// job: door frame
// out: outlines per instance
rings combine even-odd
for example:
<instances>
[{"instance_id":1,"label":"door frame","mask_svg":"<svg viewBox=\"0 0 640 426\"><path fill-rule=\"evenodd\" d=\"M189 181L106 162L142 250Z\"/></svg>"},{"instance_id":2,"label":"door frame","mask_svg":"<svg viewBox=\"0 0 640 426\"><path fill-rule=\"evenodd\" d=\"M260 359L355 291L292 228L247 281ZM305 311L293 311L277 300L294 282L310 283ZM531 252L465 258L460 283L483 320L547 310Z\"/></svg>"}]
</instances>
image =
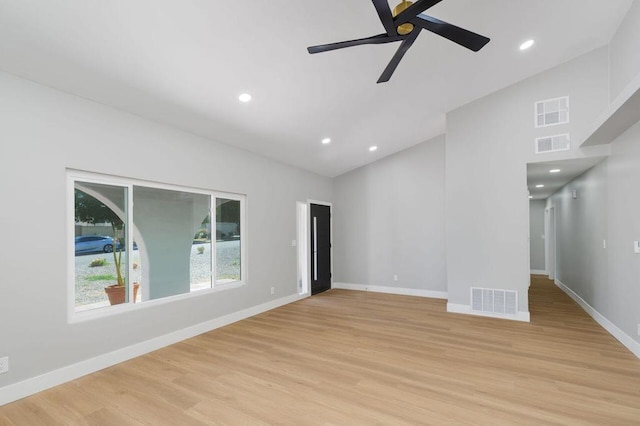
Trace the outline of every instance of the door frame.
<instances>
[{"instance_id":1,"label":"door frame","mask_svg":"<svg viewBox=\"0 0 640 426\"><path fill-rule=\"evenodd\" d=\"M551 205L545 209L545 260L548 278L555 281L556 275L557 257L556 248L557 250L556 239L557 228L555 206Z\"/></svg>"},{"instance_id":2,"label":"door frame","mask_svg":"<svg viewBox=\"0 0 640 426\"><path fill-rule=\"evenodd\" d=\"M307 202L298 201L296 205L297 231L297 293L301 296L311 296L309 262L309 244L310 230L309 226L310 216L310 208Z\"/></svg>"},{"instance_id":3,"label":"door frame","mask_svg":"<svg viewBox=\"0 0 640 426\"><path fill-rule=\"evenodd\" d=\"M331 202L322 201L310 199L307 199L307 230L306 235L307 239L307 243L311 243L311 231L312 227L311 212L311 204L327 206L330 208L330 227L329 225L330 239L330 289L333 289L333 267L334 263L333 250L333 206ZM312 280L311 271L311 261L306 261L307 268L306 274L309 285L307 294L311 296L311 284ZM309 247L307 254L309 256L312 254ZM306 258L310 260L310 257Z\"/></svg>"}]
</instances>

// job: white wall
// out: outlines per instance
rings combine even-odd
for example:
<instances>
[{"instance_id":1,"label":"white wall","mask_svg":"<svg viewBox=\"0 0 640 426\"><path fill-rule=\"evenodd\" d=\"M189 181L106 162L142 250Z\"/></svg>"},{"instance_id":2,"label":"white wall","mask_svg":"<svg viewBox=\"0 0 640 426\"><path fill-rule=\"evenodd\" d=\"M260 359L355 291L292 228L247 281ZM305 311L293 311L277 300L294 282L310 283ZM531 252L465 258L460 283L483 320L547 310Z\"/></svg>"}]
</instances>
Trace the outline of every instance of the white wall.
<instances>
[{"instance_id":1,"label":"white wall","mask_svg":"<svg viewBox=\"0 0 640 426\"><path fill-rule=\"evenodd\" d=\"M611 156L567 185L548 199L548 205L556 208L557 228L557 279L574 292L601 315L639 344L638 329L640 322L640 254L634 254L633 241L640 241L640 197L637 188L640 177L640 122L612 143ZM570 192L575 189L578 193L578 199L572 199ZM602 244L606 240L606 249Z\"/></svg>"},{"instance_id":2,"label":"white wall","mask_svg":"<svg viewBox=\"0 0 640 426\"><path fill-rule=\"evenodd\" d=\"M530 224L529 228L530 250L530 267L531 271L546 271L545 258L545 242L544 238L545 214L546 200L531 200L529 204L529 212Z\"/></svg>"},{"instance_id":3,"label":"white wall","mask_svg":"<svg viewBox=\"0 0 640 426\"><path fill-rule=\"evenodd\" d=\"M334 281L344 283L446 292L445 260L444 161L444 137L441 136L334 179L334 199L333 220L334 242ZM393 281L393 274L398 275L398 282Z\"/></svg>"},{"instance_id":4,"label":"white wall","mask_svg":"<svg viewBox=\"0 0 640 426\"><path fill-rule=\"evenodd\" d=\"M640 1L633 1L629 11L611 41L609 46L610 64L610 100L614 100L623 90L626 86L634 80L640 73L640 56L638 53L638 42L640 39Z\"/></svg>"},{"instance_id":5,"label":"white wall","mask_svg":"<svg viewBox=\"0 0 640 426\"><path fill-rule=\"evenodd\" d=\"M159 124L0 72L0 193L2 197L0 259L2 273L0 299L0 356L10 356L10 372L0 376L0 388L60 368L282 297L296 295L296 251L291 242L296 236L296 201L310 198L331 201L332 195L331 180ZM248 282L244 287L141 309L106 318L71 324L67 320L67 228L74 230L67 217L65 168L71 168L187 186L247 194L248 240ZM275 296L270 295L270 287L275 287ZM58 225L42 227L43 223Z\"/></svg>"},{"instance_id":6,"label":"white wall","mask_svg":"<svg viewBox=\"0 0 640 426\"><path fill-rule=\"evenodd\" d=\"M608 100L608 53L605 47L462 107L447 114L446 172L447 258L449 304L468 306L470 302L470 286L517 290L519 294L519 312L528 313L529 253L528 231L529 227L529 203L526 182L526 163L536 161L547 161L606 152L608 147L596 147L592 150L581 150L574 145L571 150L561 154L534 155L534 140L537 136L569 132L576 135L584 133L585 129L606 107ZM536 130L534 126L534 101L570 95L572 122L568 125Z\"/></svg>"}]
</instances>

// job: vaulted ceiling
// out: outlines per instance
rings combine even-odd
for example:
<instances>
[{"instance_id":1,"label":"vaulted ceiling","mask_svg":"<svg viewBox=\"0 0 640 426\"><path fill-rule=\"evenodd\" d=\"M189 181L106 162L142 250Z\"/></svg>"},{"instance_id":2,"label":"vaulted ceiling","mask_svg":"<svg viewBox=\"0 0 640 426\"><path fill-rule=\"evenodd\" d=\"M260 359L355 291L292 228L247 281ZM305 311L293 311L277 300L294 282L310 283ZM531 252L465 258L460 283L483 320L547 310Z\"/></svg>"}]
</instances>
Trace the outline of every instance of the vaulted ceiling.
<instances>
[{"instance_id":1,"label":"vaulted ceiling","mask_svg":"<svg viewBox=\"0 0 640 426\"><path fill-rule=\"evenodd\" d=\"M525 1L501 0L444 0L426 13L491 38L491 42L476 54L431 33L423 32L411 48L388 83L375 84L399 44L363 46L309 56L306 46L370 36L385 32L370 0L279 1L143 0L0 0L0 69L96 101L218 141L237 146L327 176L333 177L444 133L446 112L608 43L633 0L547 0ZM517 46L530 37L537 42L532 49L521 53ZM250 92L254 100L246 105L238 102L239 93ZM328 146L320 143L326 136L333 140ZM379 148L374 153L367 150L373 144Z\"/></svg>"}]
</instances>

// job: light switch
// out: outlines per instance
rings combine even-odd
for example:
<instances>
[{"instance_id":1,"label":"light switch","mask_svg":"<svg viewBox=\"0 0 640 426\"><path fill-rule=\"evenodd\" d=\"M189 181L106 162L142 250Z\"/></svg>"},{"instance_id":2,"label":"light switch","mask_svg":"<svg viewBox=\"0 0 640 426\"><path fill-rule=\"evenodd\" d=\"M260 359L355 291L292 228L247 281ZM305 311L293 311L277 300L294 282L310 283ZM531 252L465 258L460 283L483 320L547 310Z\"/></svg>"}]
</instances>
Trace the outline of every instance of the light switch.
<instances>
[{"instance_id":1,"label":"light switch","mask_svg":"<svg viewBox=\"0 0 640 426\"><path fill-rule=\"evenodd\" d=\"M292 240L291 245L293 246L291 247L295 247L297 246L297 242L296 240Z\"/></svg>"},{"instance_id":2,"label":"light switch","mask_svg":"<svg viewBox=\"0 0 640 426\"><path fill-rule=\"evenodd\" d=\"M634 251L636 254L640 254L640 241L634 241Z\"/></svg>"}]
</instances>

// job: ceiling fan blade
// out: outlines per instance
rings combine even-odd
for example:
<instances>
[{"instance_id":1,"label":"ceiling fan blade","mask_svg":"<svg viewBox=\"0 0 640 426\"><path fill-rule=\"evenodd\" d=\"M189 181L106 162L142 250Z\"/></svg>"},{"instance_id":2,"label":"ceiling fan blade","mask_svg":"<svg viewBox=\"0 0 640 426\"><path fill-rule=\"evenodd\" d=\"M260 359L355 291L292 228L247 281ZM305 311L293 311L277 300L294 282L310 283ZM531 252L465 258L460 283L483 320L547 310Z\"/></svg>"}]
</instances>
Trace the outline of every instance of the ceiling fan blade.
<instances>
[{"instance_id":1,"label":"ceiling fan blade","mask_svg":"<svg viewBox=\"0 0 640 426\"><path fill-rule=\"evenodd\" d=\"M372 0L373 4L384 27L386 32L388 36L393 36L397 35L396 25L394 23L394 19L390 8L387 0Z\"/></svg>"},{"instance_id":2,"label":"ceiling fan blade","mask_svg":"<svg viewBox=\"0 0 640 426\"><path fill-rule=\"evenodd\" d=\"M488 43L490 39L481 35L472 32L424 14L420 14L410 21L414 24L414 25L439 35L473 51L477 52Z\"/></svg>"},{"instance_id":3,"label":"ceiling fan blade","mask_svg":"<svg viewBox=\"0 0 640 426\"><path fill-rule=\"evenodd\" d=\"M409 22L419 14L441 2L443 0L419 0L415 2L393 19L395 28L396 27L403 24Z\"/></svg>"},{"instance_id":4,"label":"ceiling fan blade","mask_svg":"<svg viewBox=\"0 0 640 426\"><path fill-rule=\"evenodd\" d=\"M406 52L412 45L421 31L421 28L417 27L410 34L406 36L407 38L403 41L398 49L387 66L378 80L377 83L388 82Z\"/></svg>"},{"instance_id":5,"label":"ceiling fan blade","mask_svg":"<svg viewBox=\"0 0 640 426\"><path fill-rule=\"evenodd\" d=\"M330 51L354 46L372 44L381 44L404 40L409 36L402 36L398 35L390 37L386 34L381 34L375 36L359 39L339 42L328 44L313 46L307 48L308 52L312 54Z\"/></svg>"}]
</instances>

